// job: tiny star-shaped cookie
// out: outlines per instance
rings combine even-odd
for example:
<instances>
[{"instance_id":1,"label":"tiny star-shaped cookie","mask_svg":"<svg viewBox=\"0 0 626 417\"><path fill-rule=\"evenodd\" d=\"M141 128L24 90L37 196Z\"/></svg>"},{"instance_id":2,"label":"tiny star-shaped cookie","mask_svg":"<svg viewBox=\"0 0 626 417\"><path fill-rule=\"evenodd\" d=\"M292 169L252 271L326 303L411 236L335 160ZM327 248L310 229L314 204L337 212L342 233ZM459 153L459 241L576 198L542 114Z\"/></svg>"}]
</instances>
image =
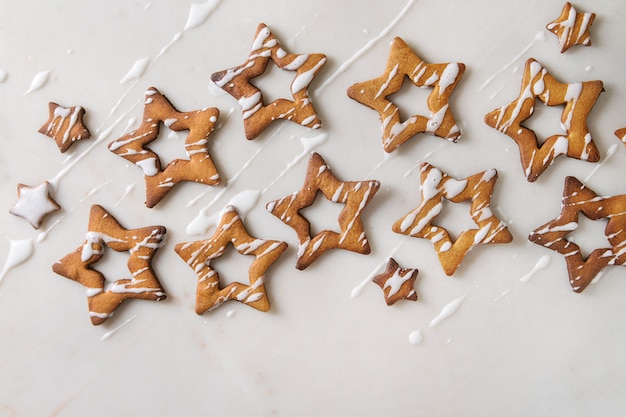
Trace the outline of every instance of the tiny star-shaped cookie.
<instances>
[{"instance_id":1,"label":"tiny star-shaped cookie","mask_svg":"<svg viewBox=\"0 0 626 417\"><path fill-rule=\"evenodd\" d=\"M313 152L308 163L305 181L300 191L267 204L267 210L293 229L296 233L299 241L298 256L296 268L302 270L306 268L329 249L339 248L362 254L369 254L371 249L362 224L361 215L363 211L379 189L380 183L375 180L344 182L336 178L321 156ZM340 232L325 230L311 237L311 224L299 211L314 204L318 191L322 193L327 200L345 205L338 217Z\"/></svg>"},{"instance_id":2,"label":"tiny star-shaped cookie","mask_svg":"<svg viewBox=\"0 0 626 417\"><path fill-rule=\"evenodd\" d=\"M89 312L92 324L98 325L110 318L123 301L130 299L142 299L156 301L165 299L166 295L151 266L151 260L157 249L162 246L167 229L162 226L153 226L136 229L127 229L121 226L114 217L101 206L93 205L90 210L89 224L84 243L75 250L55 263L52 268L54 272L79 283L86 288ZM123 278L107 283L103 274L91 266L103 257L106 247L118 252L128 252L129 256L127 266L130 274L130 278Z\"/></svg>"},{"instance_id":3,"label":"tiny star-shaped cookie","mask_svg":"<svg viewBox=\"0 0 626 417\"><path fill-rule=\"evenodd\" d=\"M146 206L152 208L164 198L179 181L191 181L214 186L221 182L220 176L207 149L207 143L214 129L219 113L218 108L207 108L200 110L188 112L178 112L166 97L153 87L149 87L146 93L142 123L139 128L117 139L109 144L109 150L140 167L143 171L146 184ZM189 130L188 136L185 141L185 150L189 159L176 159L170 162L166 167L162 168L159 156L146 145L158 139L161 123L173 131Z\"/></svg>"},{"instance_id":4,"label":"tiny star-shaped cookie","mask_svg":"<svg viewBox=\"0 0 626 417\"><path fill-rule=\"evenodd\" d=\"M383 273L379 274L372 278L373 282L380 286L383 291L386 304L390 306L402 299L416 301L418 297L414 287L418 273L418 269L407 269L401 268L397 262L393 258L389 258L386 269Z\"/></svg>"},{"instance_id":5,"label":"tiny star-shaped cookie","mask_svg":"<svg viewBox=\"0 0 626 417\"><path fill-rule=\"evenodd\" d=\"M383 132L383 147L386 152L391 153L417 133L428 133L455 142L461 137L461 132L449 107L449 98L465 71L465 65L461 63L428 64L418 57L401 38L397 37L391 43L390 52L384 74L374 79L353 85L347 90L348 96L356 101L377 111L379 114ZM416 87L432 88L427 101L428 108L430 112L429 116L419 115L414 115L401 122L398 107L386 98L401 89L406 76Z\"/></svg>"},{"instance_id":6,"label":"tiny star-shaped cookie","mask_svg":"<svg viewBox=\"0 0 626 417\"><path fill-rule=\"evenodd\" d=\"M526 63L519 96L512 102L487 114L484 119L486 124L511 137L519 147L521 163L528 181L533 182L549 167L558 156L563 155L590 162L599 162L600 155L587 126L587 117L600 94L604 91L602 80L571 83L560 83L538 62L531 58ZM561 120L562 133L555 134L547 138L540 147L535 132L521 124L533 115L536 99L549 106L564 105Z\"/></svg>"},{"instance_id":7,"label":"tiny star-shaped cookie","mask_svg":"<svg viewBox=\"0 0 626 417\"><path fill-rule=\"evenodd\" d=\"M49 119L38 131L54 139L61 152L64 153L70 148L73 143L83 139L91 138L90 132L84 124L83 119L85 112L84 108L80 106L69 107L69 108L61 106L53 102L48 103L49 111Z\"/></svg>"},{"instance_id":8,"label":"tiny star-shaped cookie","mask_svg":"<svg viewBox=\"0 0 626 417\"><path fill-rule=\"evenodd\" d=\"M454 179L428 163L422 163L420 172L422 201L419 206L397 221L392 227L393 232L420 238L425 238L431 240L445 273L450 276L456 271L464 257L475 245L491 243L507 243L511 241L512 237L505 224L494 215L490 207L490 202L497 177L497 171L492 169L476 174L462 180ZM445 228L431 224L443 210L443 198L455 203L470 201L470 215L478 227L463 231L454 243Z\"/></svg>"},{"instance_id":9,"label":"tiny star-shaped cookie","mask_svg":"<svg viewBox=\"0 0 626 417\"><path fill-rule=\"evenodd\" d=\"M595 13L581 13L576 10L570 2L566 2L563 8L561 15L556 19L546 25L546 28L557 36L560 47L560 52L563 53L573 46L576 45L591 46L591 41L590 28L595 18Z\"/></svg>"},{"instance_id":10,"label":"tiny star-shaped cookie","mask_svg":"<svg viewBox=\"0 0 626 417\"><path fill-rule=\"evenodd\" d=\"M265 287L265 274L270 267L282 254L287 248L287 244L280 241L254 238L250 235L234 207L228 206L222 211L222 216L214 234L209 239L177 244L174 251L195 271L198 277L195 311L200 315L219 306L226 301L233 300L241 302L260 311L267 311L271 308ZM238 282L233 282L224 287L220 287L219 274L215 269L211 267L211 262L222 256L226 251L230 243L241 255L253 255L255 259L249 268L248 275L249 285Z\"/></svg>"},{"instance_id":11,"label":"tiny star-shaped cookie","mask_svg":"<svg viewBox=\"0 0 626 417\"><path fill-rule=\"evenodd\" d=\"M51 196L51 185L47 180L35 186L30 186L22 184L18 184L17 188L18 196L18 200L9 211L12 214L26 219L35 229L39 229L45 217L49 214L60 209L59 205Z\"/></svg>"},{"instance_id":12,"label":"tiny star-shaped cookie","mask_svg":"<svg viewBox=\"0 0 626 417\"><path fill-rule=\"evenodd\" d=\"M594 278L605 266L614 265L626 265L626 195L608 196L599 196L574 177L567 177L565 181L562 203L562 209L559 216L531 232L529 236L530 241L562 254L565 258L571 287L575 292L580 293L592 282ZM577 229L580 213L592 220L608 219L605 229L605 235L611 247L594 249L588 257L584 259L579 246L565 237Z\"/></svg>"},{"instance_id":13,"label":"tiny star-shaped cookie","mask_svg":"<svg viewBox=\"0 0 626 417\"><path fill-rule=\"evenodd\" d=\"M246 139L253 140L268 126L275 120L283 119L292 121L306 127L314 129L321 127L321 122L311 102L308 91L309 85L326 62L326 56L322 54L291 54L286 52L265 24L259 24L250 54L244 63L236 67L214 73L211 78L214 83L239 101L242 111ZM263 98L262 91L252 84L251 80L263 74L266 69L270 59L282 70L295 71L296 75L290 86L291 91L294 101L282 98L265 105Z\"/></svg>"}]
</instances>

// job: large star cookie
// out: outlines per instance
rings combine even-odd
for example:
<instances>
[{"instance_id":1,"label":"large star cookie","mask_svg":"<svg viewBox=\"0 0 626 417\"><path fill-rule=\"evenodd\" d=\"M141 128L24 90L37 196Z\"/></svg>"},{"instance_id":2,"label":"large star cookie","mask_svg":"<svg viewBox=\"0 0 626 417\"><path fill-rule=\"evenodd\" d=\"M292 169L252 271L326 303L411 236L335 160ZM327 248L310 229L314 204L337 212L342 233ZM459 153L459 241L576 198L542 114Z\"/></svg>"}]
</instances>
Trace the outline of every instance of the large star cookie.
<instances>
[{"instance_id":1,"label":"large star cookie","mask_svg":"<svg viewBox=\"0 0 626 417\"><path fill-rule=\"evenodd\" d=\"M275 120L283 119L292 121L306 127L316 129L322 125L311 102L308 92L308 88L313 79L327 61L324 54L290 54L285 51L266 25L260 24L257 30L250 55L244 63L236 67L214 73L211 77L214 83L239 101L242 111L246 139L254 139L268 126ZM265 105L262 93L251 81L265 72L270 59L282 70L295 71L296 75L290 86L294 101L282 98Z\"/></svg>"},{"instance_id":2,"label":"large star cookie","mask_svg":"<svg viewBox=\"0 0 626 417\"><path fill-rule=\"evenodd\" d=\"M430 164L424 163L421 167L421 187L422 201L419 206L397 221L392 228L394 232L420 238L425 238L431 240L445 273L450 276L456 271L466 254L477 244L496 243L507 243L511 241L512 237L505 224L494 215L490 207L490 201L497 178L497 171L493 169L476 174L462 180L457 180L449 176ZM470 214L477 227L462 232L456 241L452 241L447 229L432 224L443 208L443 198L455 203L470 201Z\"/></svg>"},{"instance_id":3,"label":"large star cookie","mask_svg":"<svg viewBox=\"0 0 626 417\"><path fill-rule=\"evenodd\" d=\"M522 166L528 181L533 182L549 167L558 156L563 155L595 163L601 158L587 126L588 115L603 89L602 81L587 81L567 84L558 81L538 62L531 58L526 63L519 97L512 102L487 114L485 118L485 123L509 136L518 144ZM562 133L555 134L547 138L540 147L535 132L523 126L522 123L533 115L536 99L549 106L563 105L561 120Z\"/></svg>"},{"instance_id":4,"label":"large star cookie","mask_svg":"<svg viewBox=\"0 0 626 417\"><path fill-rule=\"evenodd\" d=\"M174 251L196 272L198 279L195 310L198 315L202 314L217 307L226 301L231 300L238 301L261 311L267 311L271 308L265 287L265 274L268 269L281 255L287 249L287 243L278 241L254 238L247 231L235 208L228 205L224 210L220 221L213 236L209 239L177 244ZM222 256L230 243L241 255L253 255L255 258L249 269L248 276L249 285L238 282L233 282L224 287L220 286L219 275L216 270L211 267L211 262Z\"/></svg>"},{"instance_id":5,"label":"large star cookie","mask_svg":"<svg viewBox=\"0 0 626 417\"><path fill-rule=\"evenodd\" d=\"M565 258L571 287L576 292L581 292L592 282L594 278L605 266L614 265L626 265L626 195L610 196L611 197L599 196L574 177L567 177L564 186L561 215L538 228L529 235L530 241L562 254ZM577 228L580 213L592 220L607 219L605 235L612 247L595 249L585 260L579 246L565 238Z\"/></svg>"},{"instance_id":6,"label":"large star cookie","mask_svg":"<svg viewBox=\"0 0 626 417\"><path fill-rule=\"evenodd\" d=\"M146 206L152 208L166 196L179 181L192 181L214 186L220 183L220 176L208 152L207 144L220 112L217 108L209 108L188 112L178 112L164 95L152 86L146 92L146 96L142 123L138 129L126 134L109 144L109 150L135 164L143 170L146 184ZM146 145L158 139L161 123L174 131L189 130L188 136L185 141L185 150L189 159L175 159L162 169L160 157Z\"/></svg>"},{"instance_id":7,"label":"large star cookie","mask_svg":"<svg viewBox=\"0 0 626 417\"><path fill-rule=\"evenodd\" d=\"M580 13L567 1L563 8L561 15L556 19L546 25L546 28L557 36L560 47L560 52L563 53L573 46L578 45L591 46L590 28L595 18L595 13Z\"/></svg>"},{"instance_id":8,"label":"large star cookie","mask_svg":"<svg viewBox=\"0 0 626 417\"><path fill-rule=\"evenodd\" d=\"M306 268L329 249L340 248L363 254L369 254L371 249L362 224L361 214L381 186L376 180L345 182L337 179L319 154L313 153L310 158L304 184L300 191L267 204L267 209L296 232L299 241L298 256L296 268L302 270ZM325 230L311 237L311 227L309 222L299 211L314 203L318 191L322 193L326 199L334 203L345 204L338 218L340 232Z\"/></svg>"},{"instance_id":9,"label":"large star cookie","mask_svg":"<svg viewBox=\"0 0 626 417\"><path fill-rule=\"evenodd\" d=\"M397 262L393 258L389 258L385 271L372 278L372 281L378 285L383 291L386 304L390 306L402 299L416 301L418 297L414 287L418 273L418 269L407 269L401 268Z\"/></svg>"},{"instance_id":10,"label":"large star cookie","mask_svg":"<svg viewBox=\"0 0 626 417\"><path fill-rule=\"evenodd\" d=\"M384 74L377 78L353 85L347 91L349 97L362 104L376 110L379 114L383 132L383 147L386 152L392 152L405 142L418 133L427 133L456 142L461 137L461 131L454 118L449 106L449 98L465 70L465 65L461 63L428 64L420 59L401 38L397 37L391 43L390 52ZM418 87L432 88L427 103L430 114L426 116L417 114L410 117L406 121L401 121L398 107L386 98L401 89L405 77Z\"/></svg>"},{"instance_id":11,"label":"large star cookie","mask_svg":"<svg viewBox=\"0 0 626 417\"><path fill-rule=\"evenodd\" d=\"M123 301L130 299L142 299L156 301L165 299L166 295L151 266L151 260L157 249L163 244L166 228L162 226L153 226L136 229L126 229L119 224L115 218L99 205L93 205L90 212L88 232L85 237L85 242L73 252L67 255L55 263L52 268L54 272L82 284L86 289L89 312L92 324L98 325L110 318ZM128 252L129 258L127 264L130 276L107 283L103 274L92 267L104 256L105 247L121 252Z\"/></svg>"},{"instance_id":12,"label":"large star cookie","mask_svg":"<svg viewBox=\"0 0 626 417\"><path fill-rule=\"evenodd\" d=\"M35 229L39 229L46 216L51 213L60 209L60 205L50 196L51 185L47 180L35 186L30 186L22 184L18 184L18 200L9 211L12 214L26 219Z\"/></svg>"},{"instance_id":13,"label":"large star cookie","mask_svg":"<svg viewBox=\"0 0 626 417\"><path fill-rule=\"evenodd\" d=\"M53 102L49 102L49 119L39 130L39 132L48 136L55 140L58 147L62 153L66 152L74 142L91 137L90 133L82 121L86 110L80 106L76 106L67 108L59 105Z\"/></svg>"}]
</instances>

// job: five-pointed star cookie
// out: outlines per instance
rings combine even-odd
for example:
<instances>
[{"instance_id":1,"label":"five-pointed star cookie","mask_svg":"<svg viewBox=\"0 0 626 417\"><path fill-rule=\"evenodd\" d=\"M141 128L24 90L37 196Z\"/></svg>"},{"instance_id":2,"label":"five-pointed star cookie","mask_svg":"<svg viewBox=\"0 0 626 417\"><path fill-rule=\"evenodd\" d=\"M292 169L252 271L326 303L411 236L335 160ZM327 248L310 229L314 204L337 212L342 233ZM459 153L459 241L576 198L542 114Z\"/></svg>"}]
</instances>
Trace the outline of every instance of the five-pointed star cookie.
<instances>
[{"instance_id":1,"label":"five-pointed star cookie","mask_svg":"<svg viewBox=\"0 0 626 417\"><path fill-rule=\"evenodd\" d=\"M533 182L549 167L558 156L563 155L595 163L601 158L587 126L587 117L603 89L602 81L587 81L567 84L558 81L538 62L531 58L526 62L520 94L514 101L485 115L485 123L512 138L519 146L521 163L528 181ZM549 106L564 105L561 120L562 133L555 134L547 138L540 147L535 132L523 126L522 123L533 115L536 99Z\"/></svg>"},{"instance_id":2,"label":"five-pointed star cookie","mask_svg":"<svg viewBox=\"0 0 626 417\"><path fill-rule=\"evenodd\" d=\"M392 228L394 232L420 238L425 238L431 240L444 270L447 275L453 275L467 253L477 244L496 243L507 243L511 241L512 237L505 224L494 215L490 207L490 201L497 178L497 171L493 169L476 174L462 180L456 180L428 163L422 163L421 168L421 188L422 200L419 206L397 221ZM433 222L443 209L443 198L455 203L470 201L470 215L478 227L463 231L454 243L445 228L433 225Z\"/></svg>"},{"instance_id":3,"label":"five-pointed star cookie","mask_svg":"<svg viewBox=\"0 0 626 417\"><path fill-rule=\"evenodd\" d=\"M386 268L384 272L375 276L372 281L382 288L387 305L391 306L401 299L416 301L418 297L414 287L418 273L418 269L407 269L401 268L397 262L393 258L389 258Z\"/></svg>"},{"instance_id":4,"label":"five-pointed star cookie","mask_svg":"<svg viewBox=\"0 0 626 417\"><path fill-rule=\"evenodd\" d=\"M461 63L428 64L420 59L401 38L397 37L392 42L389 56L384 74L377 78L353 85L347 91L349 97L362 104L376 110L379 114L383 132L383 148L388 153L392 152L405 142L418 133L427 133L456 142L461 137L461 132L449 107L449 97L460 80L465 70L465 65ZM430 112L429 116L419 115L414 115L401 122L398 107L386 98L401 89L405 77L418 87L432 88L427 103Z\"/></svg>"},{"instance_id":5,"label":"five-pointed star cookie","mask_svg":"<svg viewBox=\"0 0 626 417\"><path fill-rule=\"evenodd\" d=\"M51 186L47 180L35 186L30 186L22 184L18 184L17 190L18 194L18 200L10 210L11 214L21 217L27 220L35 229L39 229L45 217L49 214L60 209L60 205L50 196Z\"/></svg>"},{"instance_id":6,"label":"five-pointed star cookie","mask_svg":"<svg viewBox=\"0 0 626 417\"><path fill-rule=\"evenodd\" d=\"M55 140L58 147L62 153L66 152L74 142L91 137L89 131L82 121L86 110L80 106L76 106L67 108L59 105L53 102L48 103L49 111L49 119L39 130L39 132L48 136Z\"/></svg>"},{"instance_id":7,"label":"five-pointed star cookie","mask_svg":"<svg viewBox=\"0 0 626 417\"><path fill-rule=\"evenodd\" d=\"M626 195L610 196L611 197L599 196L574 177L567 177L564 186L561 215L538 228L529 235L530 241L562 254L565 258L571 287L576 292L581 292L592 282L594 278L605 266L614 265L626 265ZM596 249L584 260L579 246L565 238L577 228L580 213L592 220L607 219L605 235L612 247Z\"/></svg>"},{"instance_id":8,"label":"five-pointed star cookie","mask_svg":"<svg viewBox=\"0 0 626 417\"><path fill-rule=\"evenodd\" d=\"M265 274L269 267L280 257L287 247L285 242L252 237L246 229L235 208L228 205L224 210L220 221L213 236L205 240L177 244L174 251L195 271L198 277L195 311L200 315L219 306L224 302L230 300L238 301L261 311L267 311L271 308L265 287ZM220 287L219 276L217 271L211 267L211 262L222 256L226 251L230 243L241 255L253 255L255 258L250 267L248 273L249 285L238 282L233 282L224 287Z\"/></svg>"},{"instance_id":9,"label":"five-pointed star cookie","mask_svg":"<svg viewBox=\"0 0 626 417\"><path fill-rule=\"evenodd\" d=\"M135 229L126 229L119 224L115 218L99 205L93 205L90 212L88 232L85 237L85 242L73 252L67 255L55 263L52 268L54 272L79 283L85 287L88 300L88 306L92 324L98 325L110 318L122 302L128 299L142 299L156 301L165 299L166 295L151 266L151 260L157 249L163 244L166 228L162 226L154 226ZM107 283L103 274L92 267L104 256L105 246L117 252L128 252L129 256L127 264L130 276Z\"/></svg>"},{"instance_id":10,"label":"five-pointed star cookie","mask_svg":"<svg viewBox=\"0 0 626 417\"><path fill-rule=\"evenodd\" d=\"M267 210L293 229L296 233L299 241L298 256L296 268L302 270L306 268L329 249L339 248L363 254L369 254L371 249L362 224L361 214L381 186L376 180L345 182L336 178L319 154L313 153L310 158L304 184L298 192L267 204ZM314 203L318 191L322 193L327 200L345 205L338 218L340 233L329 230L325 230L311 237L311 227L309 222L299 211Z\"/></svg>"},{"instance_id":11,"label":"five-pointed star cookie","mask_svg":"<svg viewBox=\"0 0 626 417\"><path fill-rule=\"evenodd\" d=\"M580 13L573 7L571 3L567 2L564 6L561 14L558 18L546 25L546 28L557 36L560 47L560 52L563 53L573 46L578 45L591 46L590 28L595 18L595 13Z\"/></svg>"},{"instance_id":12,"label":"five-pointed star cookie","mask_svg":"<svg viewBox=\"0 0 626 417\"><path fill-rule=\"evenodd\" d=\"M255 139L263 130L275 120L281 119L290 120L306 127L316 129L322 125L311 102L308 92L308 88L313 79L327 61L324 54L291 54L286 52L265 24L260 24L257 30L250 55L244 63L236 67L214 73L211 78L214 83L239 101L242 110L245 134L248 140ZM284 98L278 99L268 104L264 103L262 92L251 81L265 72L270 59L282 70L295 71L296 75L290 86L293 101Z\"/></svg>"},{"instance_id":13,"label":"five-pointed star cookie","mask_svg":"<svg viewBox=\"0 0 626 417\"><path fill-rule=\"evenodd\" d=\"M218 108L207 108L200 110L188 112L178 112L164 95L152 86L146 92L146 96L142 123L138 129L126 134L109 144L109 150L135 164L143 170L146 184L146 206L152 208L166 196L179 181L192 181L214 186L220 184L220 176L208 152L207 143L214 129L219 113ZM160 123L174 131L189 130L188 136L185 141L185 150L189 159L175 159L162 169L160 157L147 146L159 137Z\"/></svg>"}]
</instances>

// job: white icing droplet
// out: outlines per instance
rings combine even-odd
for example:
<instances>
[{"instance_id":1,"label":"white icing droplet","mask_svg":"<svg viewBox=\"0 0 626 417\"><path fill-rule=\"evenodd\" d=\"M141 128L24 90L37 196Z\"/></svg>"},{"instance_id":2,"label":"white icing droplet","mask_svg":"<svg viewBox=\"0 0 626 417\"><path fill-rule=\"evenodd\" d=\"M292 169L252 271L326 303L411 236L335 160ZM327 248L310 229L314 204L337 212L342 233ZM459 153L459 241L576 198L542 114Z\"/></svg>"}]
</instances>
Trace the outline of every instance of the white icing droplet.
<instances>
[{"instance_id":1,"label":"white icing droplet","mask_svg":"<svg viewBox=\"0 0 626 417\"><path fill-rule=\"evenodd\" d=\"M430 327L435 327L443 321L453 315L458 309L464 300L466 295L464 295L454 300L445 306L439 314L439 315L434 318L430 323Z\"/></svg>"},{"instance_id":2,"label":"white icing droplet","mask_svg":"<svg viewBox=\"0 0 626 417\"><path fill-rule=\"evenodd\" d=\"M211 13L219 4L220 0L209 0L204 3L197 3L191 4L188 19L184 28L186 30L196 27L203 23Z\"/></svg>"},{"instance_id":3,"label":"white icing droplet","mask_svg":"<svg viewBox=\"0 0 626 417\"><path fill-rule=\"evenodd\" d=\"M32 239L20 239L16 240L10 240L10 247L8 256L4 266L0 274L0 283L10 270L28 260L32 256L34 249Z\"/></svg>"},{"instance_id":4,"label":"white icing droplet","mask_svg":"<svg viewBox=\"0 0 626 417\"><path fill-rule=\"evenodd\" d=\"M588 72L592 71L593 69L594 68L590 65L587 66L583 69Z\"/></svg>"},{"instance_id":5,"label":"white icing droplet","mask_svg":"<svg viewBox=\"0 0 626 417\"><path fill-rule=\"evenodd\" d=\"M49 78L50 70L45 70L38 73L33 79L29 88L23 95L25 96L29 94L42 88L47 83Z\"/></svg>"},{"instance_id":6,"label":"white icing droplet","mask_svg":"<svg viewBox=\"0 0 626 417\"><path fill-rule=\"evenodd\" d=\"M536 264L531 271L522 277L520 279L521 282L527 282L539 271L546 268L549 264L551 260L550 256L548 255L544 255L538 260Z\"/></svg>"},{"instance_id":7,"label":"white icing droplet","mask_svg":"<svg viewBox=\"0 0 626 417\"><path fill-rule=\"evenodd\" d=\"M124 84L131 80L140 78L144 73L147 67L150 62L150 58L146 57L137 60L133 65L126 75L120 80L120 84Z\"/></svg>"},{"instance_id":8,"label":"white icing droplet","mask_svg":"<svg viewBox=\"0 0 626 417\"><path fill-rule=\"evenodd\" d=\"M423 339L423 335L420 329L416 329L409 334L408 339L409 343L413 345L418 345L422 343Z\"/></svg>"},{"instance_id":9,"label":"white icing droplet","mask_svg":"<svg viewBox=\"0 0 626 417\"><path fill-rule=\"evenodd\" d=\"M2 83L6 81L8 77L8 72L2 69L0 69L0 83Z\"/></svg>"},{"instance_id":10,"label":"white icing droplet","mask_svg":"<svg viewBox=\"0 0 626 417\"><path fill-rule=\"evenodd\" d=\"M226 313L226 317L229 318L233 317L235 314L235 310L228 310Z\"/></svg>"}]
</instances>

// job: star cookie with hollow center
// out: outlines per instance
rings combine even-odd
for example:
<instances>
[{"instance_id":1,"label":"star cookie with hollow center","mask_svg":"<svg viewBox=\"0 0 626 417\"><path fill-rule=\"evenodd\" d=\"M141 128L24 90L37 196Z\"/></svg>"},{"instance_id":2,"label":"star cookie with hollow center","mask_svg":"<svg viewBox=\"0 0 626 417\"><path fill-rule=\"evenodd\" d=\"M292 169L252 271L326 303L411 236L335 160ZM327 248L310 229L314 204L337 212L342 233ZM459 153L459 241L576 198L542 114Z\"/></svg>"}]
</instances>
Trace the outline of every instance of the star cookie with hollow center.
<instances>
[{"instance_id":1,"label":"star cookie with hollow center","mask_svg":"<svg viewBox=\"0 0 626 417\"><path fill-rule=\"evenodd\" d=\"M389 258L386 266L386 270L372 278L372 281L378 285L383 291L386 304L390 306L402 299L416 301L418 297L414 287L418 273L418 269L407 269L401 268L397 262L393 258Z\"/></svg>"},{"instance_id":2,"label":"star cookie with hollow center","mask_svg":"<svg viewBox=\"0 0 626 417\"><path fill-rule=\"evenodd\" d=\"M570 2L566 2L563 8L561 15L556 19L546 25L546 28L557 36L560 47L560 52L564 53L572 46L576 45L591 46L591 41L590 28L595 18L595 13L582 13L577 11Z\"/></svg>"},{"instance_id":3,"label":"star cookie with hollow center","mask_svg":"<svg viewBox=\"0 0 626 417\"><path fill-rule=\"evenodd\" d=\"M221 181L219 174L208 151L207 145L216 123L219 113L218 108L206 108L201 110L186 112L178 112L166 97L155 88L151 87L146 91L144 106L143 119L139 128L117 139L109 144L109 150L135 164L143 170L146 186L146 206L152 208L162 200L173 188L176 184L182 181L191 181L213 186L218 185ZM163 169L159 156L147 146L159 137L161 123L173 131L189 130L185 143L185 150L189 159L174 159Z\"/></svg>"},{"instance_id":4,"label":"star cookie with hollow center","mask_svg":"<svg viewBox=\"0 0 626 417\"><path fill-rule=\"evenodd\" d=\"M39 132L46 135L55 140L60 151L64 153L70 148L73 143L83 139L87 139L91 136L89 131L82 121L85 114L84 108L80 106L66 107L61 106L53 102L49 102L49 119L39 130Z\"/></svg>"},{"instance_id":5,"label":"star cookie with hollow center","mask_svg":"<svg viewBox=\"0 0 626 417\"><path fill-rule=\"evenodd\" d=\"M519 96L512 102L487 114L484 119L486 124L512 138L519 147L521 163L528 181L533 182L549 167L558 156L562 155L590 162L599 162L600 155L587 126L587 117L599 96L604 91L602 80L571 83L562 83L557 80L537 61L531 58L526 63ZM542 145L539 145L536 133L522 124L532 116L537 99L547 106L555 106L562 105L561 126L563 132L549 136Z\"/></svg>"},{"instance_id":6,"label":"star cookie with hollow center","mask_svg":"<svg viewBox=\"0 0 626 417\"><path fill-rule=\"evenodd\" d=\"M604 267L612 265L626 265L626 195L610 196L599 196L574 177L566 177L562 201L562 208L559 216L531 232L529 236L530 241L559 253L565 257L571 288L578 293L582 292L593 280ZM607 219L605 230L605 235L610 245L610 248L600 248L593 250L588 257L584 259L579 246L573 242L566 239L568 235L577 229L580 213L592 220Z\"/></svg>"},{"instance_id":7,"label":"star cookie with hollow center","mask_svg":"<svg viewBox=\"0 0 626 417\"><path fill-rule=\"evenodd\" d=\"M326 62L326 56L322 54L289 54L281 46L278 40L265 24L259 24L248 59L241 65L212 74L211 78L214 83L232 96L237 99L241 107L246 138L250 140L254 139L268 126L275 120L290 120L303 126L314 129L321 127L321 122L311 102L308 91L309 85ZM280 98L268 104L264 103L262 91L255 86L252 80L264 73L271 59L281 70L292 71L296 73L295 77L290 86L293 99Z\"/></svg>"},{"instance_id":8,"label":"star cookie with hollow center","mask_svg":"<svg viewBox=\"0 0 626 417\"><path fill-rule=\"evenodd\" d=\"M498 243L507 243L512 241L512 237L505 224L494 215L490 207L490 202L497 177L497 171L492 169L476 174L462 180L454 179L428 163L422 163L420 172L422 201L419 206L398 220L391 228L394 232L419 238L429 239L433 244L445 273L450 276L455 272L468 252L475 246L479 244ZM455 242L451 238L449 232L444 228L433 224L438 215L443 211L443 198L455 203L470 201L470 214L477 227L463 231Z\"/></svg>"},{"instance_id":9,"label":"star cookie with hollow center","mask_svg":"<svg viewBox=\"0 0 626 417\"><path fill-rule=\"evenodd\" d=\"M30 186L23 184L18 184L18 200L9 211L12 214L26 219L35 229L39 229L44 220L47 215L60 209L59 205L51 196L51 185L47 180L35 186Z\"/></svg>"},{"instance_id":10,"label":"star cookie with hollow center","mask_svg":"<svg viewBox=\"0 0 626 417\"><path fill-rule=\"evenodd\" d=\"M89 224L84 243L73 252L67 255L55 263L52 268L54 272L79 283L85 287L88 300L89 312L92 324L98 325L106 321L125 300L138 299L157 301L165 299L166 295L151 265L151 261L157 249L162 246L167 229L162 226L153 226L136 229L127 229L120 225L116 219L101 206L93 205L90 211ZM118 252L127 252L129 256L127 263L129 278L120 278L107 284L105 276L93 267L104 255L106 247Z\"/></svg>"},{"instance_id":11,"label":"star cookie with hollow center","mask_svg":"<svg viewBox=\"0 0 626 417\"><path fill-rule=\"evenodd\" d=\"M308 165L304 184L300 191L267 204L267 210L293 229L296 233L299 241L298 256L296 268L302 270L306 268L328 250L336 248L347 250L362 254L369 254L371 250L361 219L362 212L374 196L380 187L380 183L375 180L345 182L336 178L321 156L316 153L312 153ZM299 211L312 205L318 192L322 193L327 200L344 205L338 217L340 232L325 230L311 237L311 226L309 222Z\"/></svg>"},{"instance_id":12,"label":"star cookie with hollow center","mask_svg":"<svg viewBox=\"0 0 626 417\"><path fill-rule=\"evenodd\" d=\"M280 241L254 238L250 235L234 207L228 205L224 211L214 234L209 239L177 244L174 249L177 253L198 276L195 311L200 315L217 307L228 300L235 300L261 311L267 311L271 308L265 285L265 276L266 272L287 248L287 244ZM255 257L249 268L248 275L249 285L238 282L233 282L224 287L220 287L220 278L218 273L211 265L212 261L216 260L226 252L230 243L241 255L251 255Z\"/></svg>"},{"instance_id":13,"label":"star cookie with hollow center","mask_svg":"<svg viewBox=\"0 0 626 417\"><path fill-rule=\"evenodd\" d=\"M348 96L356 101L377 111L381 120L383 135L382 139L384 151L390 153L418 133L428 133L455 142L461 137L461 131L453 116L449 104L449 98L465 71L465 65L461 63L428 64L418 57L401 38L396 37L391 44L390 52L384 74L374 79L352 85L347 91ZM431 88L427 103L430 113L428 116L416 114L401 122L399 108L387 98L401 89L405 78L409 79L415 86L423 88Z\"/></svg>"}]
</instances>

